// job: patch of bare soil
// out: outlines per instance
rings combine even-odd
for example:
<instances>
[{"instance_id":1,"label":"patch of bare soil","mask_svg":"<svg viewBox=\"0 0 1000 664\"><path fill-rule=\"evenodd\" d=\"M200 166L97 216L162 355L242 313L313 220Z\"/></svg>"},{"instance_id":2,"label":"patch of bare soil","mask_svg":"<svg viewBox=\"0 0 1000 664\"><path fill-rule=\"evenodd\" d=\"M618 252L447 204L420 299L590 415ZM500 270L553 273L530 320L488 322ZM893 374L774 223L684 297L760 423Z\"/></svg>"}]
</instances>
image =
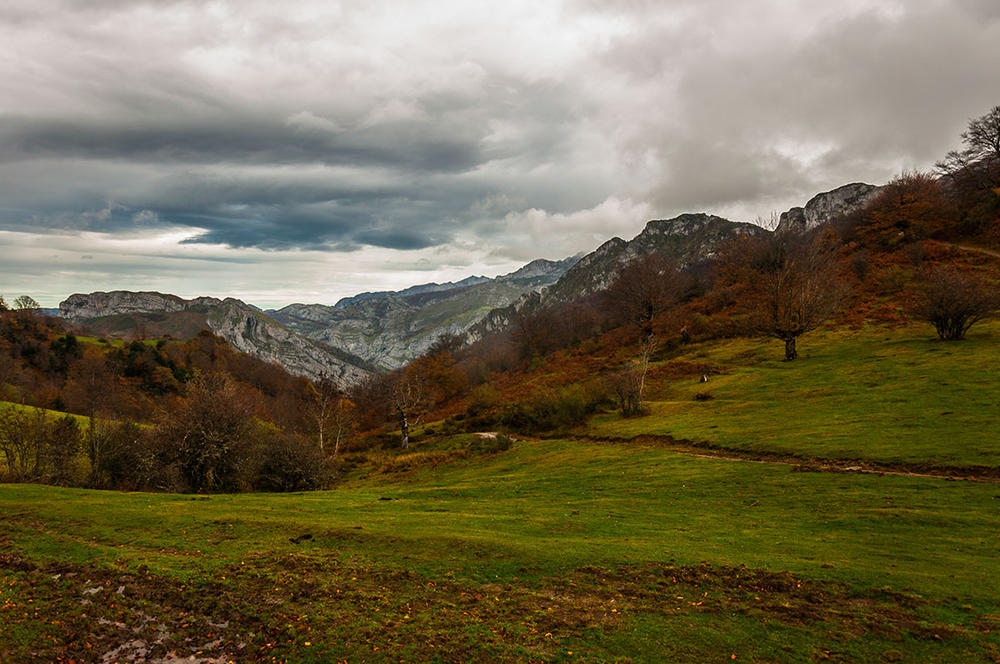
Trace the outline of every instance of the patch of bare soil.
<instances>
[{"instance_id":1,"label":"patch of bare soil","mask_svg":"<svg viewBox=\"0 0 1000 664\"><path fill-rule=\"evenodd\" d=\"M135 662L205 664L262 659L258 645L267 642L267 630L202 590L181 585L154 576L141 568L136 572L123 572L88 566L47 564L37 565L12 553L0 553L0 578L6 586L8 599L0 619L7 629L21 628L40 635L32 644L25 661L67 662L98 662L102 664L130 664ZM0 661L7 661L0 646Z\"/></svg>"},{"instance_id":2,"label":"patch of bare soil","mask_svg":"<svg viewBox=\"0 0 1000 664\"><path fill-rule=\"evenodd\" d=\"M628 617L640 614L686 617L709 613L724 621L740 617L779 623L813 634L825 644L872 635L891 640L973 638L951 626L930 622L922 612L929 603L908 595L878 590L862 591L831 582L807 579L788 573L736 567L654 564L623 566L611 569L591 566L528 582L477 583L449 578L434 579L411 571L343 561L316 548L308 552L275 556L263 553L220 571L218 580L189 588L141 570L129 573L84 566L37 565L13 553L0 553L0 580L14 605L0 609L0 630L22 627L35 632L29 652L0 649L0 661L133 663L297 661L304 647L330 654L329 661L339 661L349 652L353 661L464 662L549 661L565 649L566 640L577 640L593 629L607 634L625 628ZM995 616L982 616L976 624L985 630L996 624Z\"/></svg>"}]
</instances>

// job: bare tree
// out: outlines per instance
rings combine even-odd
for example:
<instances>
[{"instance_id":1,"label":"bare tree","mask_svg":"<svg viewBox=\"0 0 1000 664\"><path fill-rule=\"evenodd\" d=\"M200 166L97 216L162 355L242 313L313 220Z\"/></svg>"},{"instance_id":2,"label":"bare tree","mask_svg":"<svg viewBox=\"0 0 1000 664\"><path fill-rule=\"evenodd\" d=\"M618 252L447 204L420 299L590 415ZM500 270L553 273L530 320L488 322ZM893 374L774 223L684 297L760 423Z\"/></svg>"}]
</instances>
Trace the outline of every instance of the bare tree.
<instances>
[{"instance_id":1,"label":"bare tree","mask_svg":"<svg viewBox=\"0 0 1000 664\"><path fill-rule=\"evenodd\" d=\"M353 402L341 393L338 397L333 407L331 422L331 428L333 436L334 444L332 455L335 459L338 456L340 447L345 438L351 435L355 428L357 419L356 412L356 408Z\"/></svg>"},{"instance_id":2,"label":"bare tree","mask_svg":"<svg viewBox=\"0 0 1000 664\"><path fill-rule=\"evenodd\" d=\"M690 286L690 278L680 271L674 262L657 253L653 253L638 258L621 267L606 292L607 306L620 322L637 326L643 338L653 335L652 323L656 316L677 302L684 290Z\"/></svg>"},{"instance_id":3,"label":"bare tree","mask_svg":"<svg viewBox=\"0 0 1000 664\"><path fill-rule=\"evenodd\" d=\"M418 424L427 404L426 388L423 379L416 371L404 370L393 380L389 388L389 404L397 419L399 425L401 438L400 447L404 449L409 447L411 426Z\"/></svg>"},{"instance_id":4,"label":"bare tree","mask_svg":"<svg viewBox=\"0 0 1000 664\"><path fill-rule=\"evenodd\" d=\"M834 313L843 294L844 288L838 277L834 253L819 235L803 235L774 232L757 237L740 239L739 251L728 251L726 270L728 279L742 281L750 311L748 322L750 331L779 339L785 343L785 361L797 359L796 341L800 336L816 328Z\"/></svg>"},{"instance_id":5,"label":"bare tree","mask_svg":"<svg viewBox=\"0 0 1000 664\"><path fill-rule=\"evenodd\" d=\"M970 120L967 130L961 134L965 149L949 152L944 159L936 163L937 170L961 188L969 183L980 189L985 189L995 186L1000 168L1000 106L995 106L986 115Z\"/></svg>"},{"instance_id":6,"label":"bare tree","mask_svg":"<svg viewBox=\"0 0 1000 664\"><path fill-rule=\"evenodd\" d=\"M1000 308L1000 299L981 278L962 272L950 267L937 267L926 274L917 297L917 302L912 311L915 316L934 325L940 340L961 340L972 326Z\"/></svg>"},{"instance_id":7,"label":"bare tree","mask_svg":"<svg viewBox=\"0 0 1000 664\"><path fill-rule=\"evenodd\" d=\"M650 362L658 346L658 341L655 336L651 335L643 340L640 346L639 354L629 365L610 375L606 379L606 385L614 393L623 417L630 417L640 415L645 397L646 382L648 374Z\"/></svg>"},{"instance_id":8,"label":"bare tree","mask_svg":"<svg viewBox=\"0 0 1000 664\"><path fill-rule=\"evenodd\" d=\"M14 306L19 311L28 314L36 313L41 307L39 303L31 297L27 295L18 296L14 301Z\"/></svg>"},{"instance_id":9,"label":"bare tree","mask_svg":"<svg viewBox=\"0 0 1000 664\"><path fill-rule=\"evenodd\" d=\"M311 413L317 430L318 444L320 452L324 451L326 433L334 413L336 404L341 395L338 385L329 375L324 373L316 381L308 383L308 391L312 402L311 407Z\"/></svg>"}]
</instances>

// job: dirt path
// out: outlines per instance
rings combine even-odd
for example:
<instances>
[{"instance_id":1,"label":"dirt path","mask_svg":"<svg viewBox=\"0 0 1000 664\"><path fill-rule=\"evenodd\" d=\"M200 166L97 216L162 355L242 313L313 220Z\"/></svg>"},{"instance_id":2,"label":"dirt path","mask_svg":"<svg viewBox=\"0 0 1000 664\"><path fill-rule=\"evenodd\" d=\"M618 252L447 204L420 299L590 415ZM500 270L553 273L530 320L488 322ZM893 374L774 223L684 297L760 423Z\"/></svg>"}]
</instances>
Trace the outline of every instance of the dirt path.
<instances>
[{"instance_id":1,"label":"dirt path","mask_svg":"<svg viewBox=\"0 0 1000 664\"><path fill-rule=\"evenodd\" d=\"M903 476L1000 484L1000 468L988 466L944 466L929 464L886 462L858 459L840 459L808 457L785 453L761 451L744 451L703 443L678 439L664 435L641 435L631 438L594 437L578 436L559 436L580 442L594 444L635 444L665 447L679 453L695 457L737 462L762 463L788 465L801 472L827 472Z\"/></svg>"},{"instance_id":2,"label":"dirt path","mask_svg":"<svg viewBox=\"0 0 1000 664\"><path fill-rule=\"evenodd\" d=\"M939 242L943 245L953 249L958 249L975 253L986 255L997 258L1000 258L1000 252L988 249L966 245L962 245L948 242Z\"/></svg>"}]
</instances>

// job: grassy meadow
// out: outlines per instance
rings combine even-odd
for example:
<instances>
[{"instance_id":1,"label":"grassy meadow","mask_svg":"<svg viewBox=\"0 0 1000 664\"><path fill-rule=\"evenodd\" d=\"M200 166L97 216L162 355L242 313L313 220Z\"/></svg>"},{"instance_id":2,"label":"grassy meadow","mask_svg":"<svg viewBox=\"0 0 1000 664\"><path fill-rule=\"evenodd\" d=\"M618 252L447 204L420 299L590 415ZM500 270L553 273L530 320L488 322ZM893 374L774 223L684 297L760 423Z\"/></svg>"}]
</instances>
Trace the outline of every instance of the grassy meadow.
<instances>
[{"instance_id":1,"label":"grassy meadow","mask_svg":"<svg viewBox=\"0 0 1000 664\"><path fill-rule=\"evenodd\" d=\"M623 420L613 412L596 417L585 430L588 434L619 438L657 433L747 451L765 451L811 457L958 466L1000 466L1000 321L973 327L966 341L939 342L928 325L914 325L896 329L869 327L860 330L824 329L804 336L799 344L802 357L795 362L782 362L780 341L747 339L727 340L699 344L652 368L668 375L672 364L710 367L709 382L700 384L701 373L652 380L648 416ZM698 393L709 395L710 400L696 401Z\"/></svg>"},{"instance_id":2,"label":"grassy meadow","mask_svg":"<svg viewBox=\"0 0 1000 664\"><path fill-rule=\"evenodd\" d=\"M996 368L998 325L976 327L966 342L944 345L919 328L820 331L801 340L802 359L784 364L774 342L739 340L694 345L654 366L650 415L628 420L600 414L574 439L517 440L508 451L483 452L474 436L424 437L403 455L389 450L348 454L353 471L332 491L291 494L190 495L110 492L0 484L0 661L143 661L172 654L195 661L380 662L884 662L1000 662L1000 487L995 482L817 471L793 463L705 458L632 437L657 433L747 451L773 451L807 457L863 459L933 465L1000 465ZM712 366L708 384L677 366ZM619 442L589 442L585 438L614 437Z\"/></svg>"}]
</instances>

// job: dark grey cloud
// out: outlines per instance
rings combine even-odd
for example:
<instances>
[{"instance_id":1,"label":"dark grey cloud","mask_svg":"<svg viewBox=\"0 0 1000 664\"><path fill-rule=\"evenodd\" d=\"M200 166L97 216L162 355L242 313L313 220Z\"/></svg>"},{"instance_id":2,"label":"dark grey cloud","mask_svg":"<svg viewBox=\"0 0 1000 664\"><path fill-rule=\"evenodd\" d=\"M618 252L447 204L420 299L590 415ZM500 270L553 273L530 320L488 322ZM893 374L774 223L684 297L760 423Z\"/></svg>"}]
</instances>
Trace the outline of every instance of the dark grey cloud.
<instances>
[{"instance_id":1,"label":"dark grey cloud","mask_svg":"<svg viewBox=\"0 0 1000 664\"><path fill-rule=\"evenodd\" d=\"M26 158L122 159L143 162L204 164L226 162L274 164L315 163L330 165L391 165L400 169L453 172L466 170L482 162L478 136L461 136L462 128L445 126L433 120L362 129L346 129L333 133L276 121L267 122L235 115L208 120L165 124L167 118L141 121L85 122L8 117L0 120L0 159L8 161Z\"/></svg>"}]
</instances>

